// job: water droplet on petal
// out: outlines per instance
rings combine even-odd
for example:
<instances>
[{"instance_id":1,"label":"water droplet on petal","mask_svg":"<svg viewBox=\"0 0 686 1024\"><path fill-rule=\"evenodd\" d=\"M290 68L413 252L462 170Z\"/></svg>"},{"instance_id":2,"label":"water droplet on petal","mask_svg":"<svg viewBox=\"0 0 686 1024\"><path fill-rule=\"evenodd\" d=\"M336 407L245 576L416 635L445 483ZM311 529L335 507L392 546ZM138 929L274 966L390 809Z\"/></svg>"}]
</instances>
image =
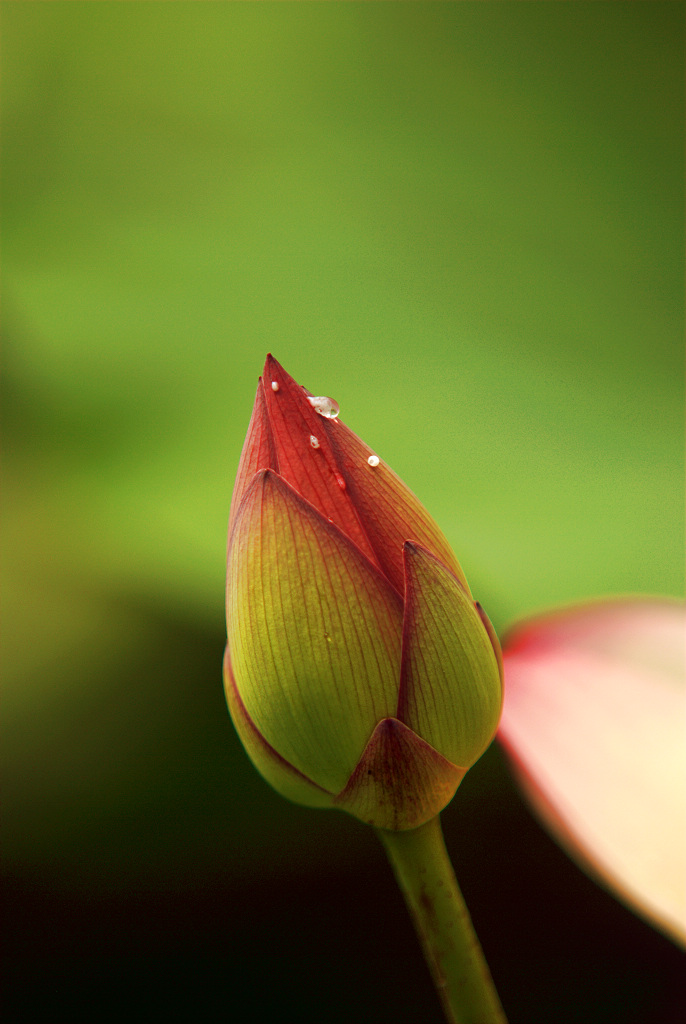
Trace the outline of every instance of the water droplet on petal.
<instances>
[{"instance_id":1,"label":"water droplet on petal","mask_svg":"<svg viewBox=\"0 0 686 1024\"><path fill-rule=\"evenodd\" d=\"M271 388L274 392L278 392L279 390L279 383L276 381L272 381L271 384Z\"/></svg>"},{"instance_id":2,"label":"water droplet on petal","mask_svg":"<svg viewBox=\"0 0 686 1024\"><path fill-rule=\"evenodd\" d=\"M337 402L331 398L323 396L308 396L308 401L318 414L328 419L335 419L339 414L339 406Z\"/></svg>"},{"instance_id":3,"label":"water droplet on petal","mask_svg":"<svg viewBox=\"0 0 686 1024\"><path fill-rule=\"evenodd\" d=\"M344 478L339 474L336 474L336 481L338 485L341 489L345 489L346 485Z\"/></svg>"},{"instance_id":4,"label":"water droplet on petal","mask_svg":"<svg viewBox=\"0 0 686 1024\"><path fill-rule=\"evenodd\" d=\"M318 439L315 435L310 435L310 443L312 447L316 449L320 447L320 443Z\"/></svg>"},{"instance_id":5,"label":"water droplet on petal","mask_svg":"<svg viewBox=\"0 0 686 1024\"><path fill-rule=\"evenodd\" d=\"M379 457L375 455L371 455L368 459L368 464L372 467L378 466L380 461Z\"/></svg>"}]
</instances>

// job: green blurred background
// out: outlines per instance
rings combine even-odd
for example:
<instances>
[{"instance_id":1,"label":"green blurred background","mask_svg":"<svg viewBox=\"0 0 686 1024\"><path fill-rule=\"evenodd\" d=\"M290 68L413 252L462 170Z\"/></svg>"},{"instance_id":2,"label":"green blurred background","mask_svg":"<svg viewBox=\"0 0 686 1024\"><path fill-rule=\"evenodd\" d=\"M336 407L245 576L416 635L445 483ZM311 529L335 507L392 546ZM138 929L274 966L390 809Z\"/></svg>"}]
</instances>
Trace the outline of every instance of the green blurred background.
<instances>
[{"instance_id":1,"label":"green blurred background","mask_svg":"<svg viewBox=\"0 0 686 1024\"><path fill-rule=\"evenodd\" d=\"M226 715L221 686L225 530L234 475L265 353L270 350L308 389L338 399L342 418L397 470L440 522L496 627L552 604L622 592L681 593L683 577L683 3L3 3L3 29L4 863L10 922L8 1021L266 1020L429 1024L441 1015L377 841L352 819L292 807L271 793L246 760ZM528 818L496 748L474 768L444 819L448 842L513 1024L676 1022L678 965L673 948L583 877Z\"/></svg>"}]
</instances>

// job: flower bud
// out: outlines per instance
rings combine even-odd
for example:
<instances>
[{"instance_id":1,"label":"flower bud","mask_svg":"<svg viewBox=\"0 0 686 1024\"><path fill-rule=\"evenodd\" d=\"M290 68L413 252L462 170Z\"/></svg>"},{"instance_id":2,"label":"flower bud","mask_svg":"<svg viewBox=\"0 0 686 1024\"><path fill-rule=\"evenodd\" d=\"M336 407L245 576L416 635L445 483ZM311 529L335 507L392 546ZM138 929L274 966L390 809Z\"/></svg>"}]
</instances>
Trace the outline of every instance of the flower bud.
<instances>
[{"instance_id":1,"label":"flower bud","mask_svg":"<svg viewBox=\"0 0 686 1024\"><path fill-rule=\"evenodd\" d=\"M338 419L334 400L310 395L268 355L240 461L230 514L227 581L227 645L224 667L228 707L245 749L264 778L281 794L304 805L338 807L375 826L388 829L412 829L431 819L449 802L466 771L486 749L496 731L502 703L502 675L499 644L490 623L472 597L461 568L439 528L409 489L371 449Z\"/></svg>"}]
</instances>

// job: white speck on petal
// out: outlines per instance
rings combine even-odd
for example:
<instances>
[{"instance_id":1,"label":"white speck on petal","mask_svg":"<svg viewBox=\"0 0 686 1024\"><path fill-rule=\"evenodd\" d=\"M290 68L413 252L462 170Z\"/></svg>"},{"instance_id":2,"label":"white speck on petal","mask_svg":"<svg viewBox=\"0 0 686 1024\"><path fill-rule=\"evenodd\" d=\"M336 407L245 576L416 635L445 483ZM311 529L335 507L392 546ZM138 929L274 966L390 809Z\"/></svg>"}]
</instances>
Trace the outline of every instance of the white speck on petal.
<instances>
[{"instance_id":1,"label":"white speck on petal","mask_svg":"<svg viewBox=\"0 0 686 1024\"><path fill-rule=\"evenodd\" d=\"M312 447L316 449L320 447L320 443L318 439L315 435L310 435L310 443Z\"/></svg>"},{"instance_id":2,"label":"white speck on petal","mask_svg":"<svg viewBox=\"0 0 686 1024\"><path fill-rule=\"evenodd\" d=\"M379 457L375 455L371 455L368 459L368 464L372 467L378 466L380 461Z\"/></svg>"},{"instance_id":3,"label":"white speck on petal","mask_svg":"<svg viewBox=\"0 0 686 1024\"><path fill-rule=\"evenodd\" d=\"M318 414L328 419L335 419L339 414L339 406L337 402L331 398L324 396L308 396L308 401Z\"/></svg>"},{"instance_id":4,"label":"white speck on petal","mask_svg":"<svg viewBox=\"0 0 686 1024\"><path fill-rule=\"evenodd\" d=\"M279 390L279 385L277 381L272 381L271 383L271 387L274 392L278 392Z\"/></svg>"}]
</instances>

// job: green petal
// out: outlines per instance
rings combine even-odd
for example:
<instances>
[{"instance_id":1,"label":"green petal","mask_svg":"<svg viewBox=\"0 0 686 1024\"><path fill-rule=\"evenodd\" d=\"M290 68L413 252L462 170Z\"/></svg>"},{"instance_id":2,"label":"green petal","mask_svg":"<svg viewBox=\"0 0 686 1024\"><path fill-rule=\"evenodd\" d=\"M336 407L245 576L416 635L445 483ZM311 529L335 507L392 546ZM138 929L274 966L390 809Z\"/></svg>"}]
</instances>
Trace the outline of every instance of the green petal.
<instances>
[{"instance_id":1,"label":"green petal","mask_svg":"<svg viewBox=\"0 0 686 1024\"><path fill-rule=\"evenodd\" d=\"M415 829L438 814L452 798L466 770L452 764L404 724L394 718L387 718L378 724L354 772L345 788L335 799L334 804L368 824L391 830Z\"/></svg>"},{"instance_id":2,"label":"green petal","mask_svg":"<svg viewBox=\"0 0 686 1024\"><path fill-rule=\"evenodd\" d=\"M402 627L402 603L391 586L337 527L330 523L273 471L259 472L239 507L230 546L227 582L227 631L236 685L246 712L265 741L295 768L324 789L337 793L344 787L378 721L395 711L398 692Z\"/></svg>"},{"instance_id":3,"label":"green petal","mask_svg":"<svg viewBox=\"0 0 686 1024\"><path fill-rule=\"evenodd\" d=\"M502 687L497 659L489 635L471 598L453 574L430 553L418 545L405 543L405 583L406 591L400 697L397 716L453 763L469 768L487 747L496 731L502 704Z\"/></svg>"},{"instance_id":4,"label":"green petal","mask_svg":"<svg viewBox=\"0 0 686 1024\"><path fill-rule=\"evenodd\" d=\"M501 685L504 686L504 667L503 654L499 639L489 618L480 603L476 600L475 606L488 635L493 648L497 663Z\"/></svg>"},{"instance_id":5,"label":"green petal","mask_svg":"<svg viewBox=\"0 0 686 1024\"><path fill-rule=\"evenodd\" d=\"M329 807L333 805L333 796L314 784L280 756L263 738L248 715L238 693L232 671L229 650L227 645L224 661L224 680L227 703L235 728L248 755L265 780L284 797L300 804L313 807Z\"/></svg>"}]
</instances>

